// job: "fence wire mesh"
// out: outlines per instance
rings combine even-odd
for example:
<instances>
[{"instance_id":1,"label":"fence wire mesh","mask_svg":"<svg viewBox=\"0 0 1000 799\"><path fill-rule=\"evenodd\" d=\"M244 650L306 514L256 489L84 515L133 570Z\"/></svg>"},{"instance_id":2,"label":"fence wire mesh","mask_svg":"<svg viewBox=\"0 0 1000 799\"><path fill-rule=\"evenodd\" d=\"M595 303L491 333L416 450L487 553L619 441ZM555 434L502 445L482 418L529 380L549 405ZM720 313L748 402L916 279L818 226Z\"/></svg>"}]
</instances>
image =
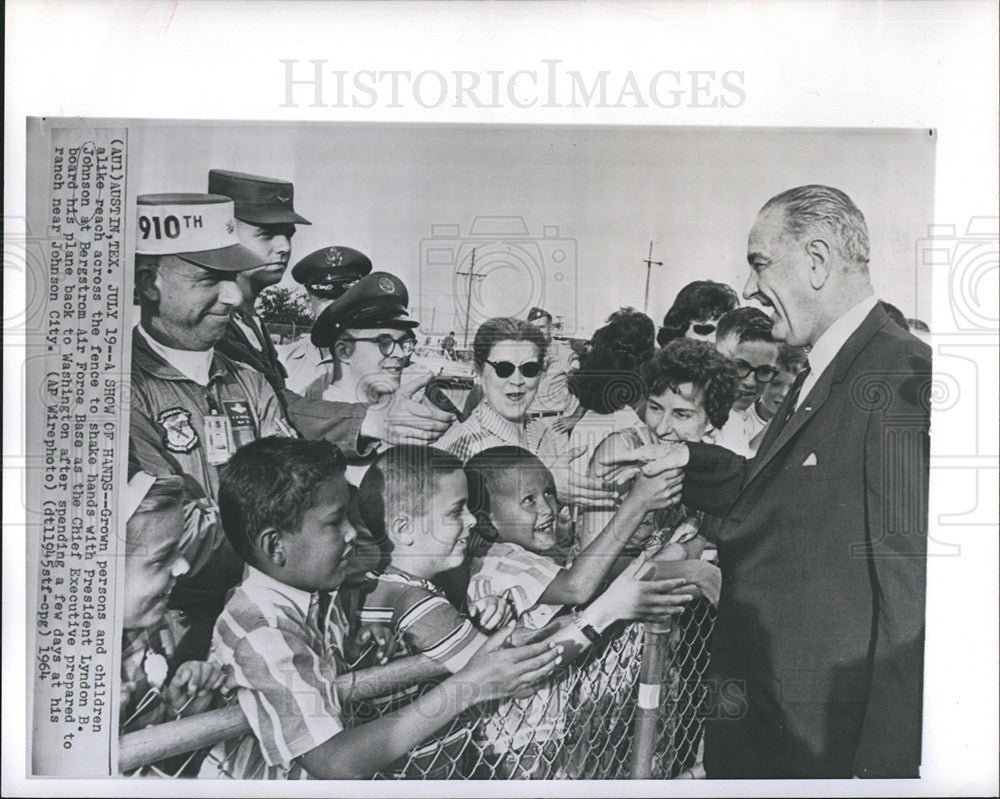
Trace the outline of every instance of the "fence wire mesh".
<instances>
[{"instance_id":1,"label":"fence wire mesh","mask_svg":"<svg viewBox=\"0 0 1000 799\"><path fill-rule=\"evenodd\" d=\"M654 738L643 746L653 754L643 773L656 780L696 774L700 765L708 660L708 641L716 615L713 606L703 599L692 604L665 629L658 645L666 648L666 661L652 694L649 685L640 685L640 668L654 637L639 624L626 626L597 643L586 655L526 696L475 706L390 768L376 774L374 779L445 780L468 779L626 779L636 776L637 717L641 706L655 713ZM357 726L401 707L434 684L429 683L386 697L345 704L343 721L346 727ZM129 776L174 778L196 776L212 746L137 768ZM231 763L215 762L220 774L232 776Z\"/></svg>"}]
</instances>

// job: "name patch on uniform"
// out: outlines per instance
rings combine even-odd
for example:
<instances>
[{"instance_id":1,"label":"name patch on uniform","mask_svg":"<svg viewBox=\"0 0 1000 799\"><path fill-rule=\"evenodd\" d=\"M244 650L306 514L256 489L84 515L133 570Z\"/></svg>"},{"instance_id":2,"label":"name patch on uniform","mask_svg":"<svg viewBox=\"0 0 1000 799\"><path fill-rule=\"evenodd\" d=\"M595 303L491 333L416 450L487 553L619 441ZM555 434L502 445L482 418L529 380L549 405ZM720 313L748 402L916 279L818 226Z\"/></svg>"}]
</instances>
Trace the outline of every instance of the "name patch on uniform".
<instances>
[{"instance_id":1,"label":"name patch on uniform","mask_svg":"<svg viewBox=\"0 0 1000 799\"><path fill-rule=\"evenodd\" d=\"M248 403L244 401L223 401L222 404L233 428L251 428L254 426Z\"/></svg>"},{"instance_id":2,"label":"name patch on uniform","mask_svg":"<svg viewBox=\"0 0 1000 799\"><path fill-rule=\"evenodd\" d=\"M189 453L199 445L199 439L196 431L191 423L191 413L180 407L174 407L161 412L157 417L157 422L163 429L165 433L165 444L169 452L180 453Z\"/></svg>"}]
</instances>

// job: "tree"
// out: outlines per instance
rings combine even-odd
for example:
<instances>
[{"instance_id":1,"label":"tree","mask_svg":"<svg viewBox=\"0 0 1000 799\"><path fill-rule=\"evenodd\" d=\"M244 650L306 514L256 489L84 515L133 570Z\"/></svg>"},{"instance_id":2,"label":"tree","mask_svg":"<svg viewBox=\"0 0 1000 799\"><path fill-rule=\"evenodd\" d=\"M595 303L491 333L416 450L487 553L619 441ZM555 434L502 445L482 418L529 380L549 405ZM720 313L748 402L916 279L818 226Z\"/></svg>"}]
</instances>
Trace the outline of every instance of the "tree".
<instances>
[{"instance_id":1,"label":"tree","mask_svg":"<svg viewBox=\"0 0 1000 799\"><path fill-rule=\"evenodd\" d=\"M255 304L255 309L262 319L268 324L291 325L302 327L309 327L314 321L306 294L298 289L291 289L281 286L271 286L264 289L259 295Z\"/></svg>"}]
</instances>

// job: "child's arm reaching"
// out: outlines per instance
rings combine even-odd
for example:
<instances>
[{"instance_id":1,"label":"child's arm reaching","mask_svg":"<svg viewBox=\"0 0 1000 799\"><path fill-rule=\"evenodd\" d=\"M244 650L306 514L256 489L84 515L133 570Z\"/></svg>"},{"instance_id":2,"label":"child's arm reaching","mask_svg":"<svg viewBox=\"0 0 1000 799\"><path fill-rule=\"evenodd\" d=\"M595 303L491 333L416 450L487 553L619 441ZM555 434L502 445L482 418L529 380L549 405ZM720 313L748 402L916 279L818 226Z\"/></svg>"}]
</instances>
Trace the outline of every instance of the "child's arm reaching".
<instances>
[{"instance_id":1,"label":"child's arm reaching","mask_svg":"<svg viewBox=\"0 0 1000 799\"><path fill-rule=\"evenodd\" d=\"M677 501L681 490L682 474L678 471L662 473L652 478L641 474L636 477L628 494L610 521L595 539L582 550L569 568L563 569L548 586L539 601L545 604L579 605L588 602L599 588L618 556L649 511L670 505Z\"/></svg>"},{"instance_id":2,"label":"child's arm reaching","mask_svg":"<svg viewBox=\"0 0 1000 799\"><path fill-rule=\"evenodd\" d=\"M312 777L323 779L353 779L366 778L390 765L468 708L480 702L509 696L544 677L554 669L560 661L561 649L545 642L515 648L501 648L511 630L505 629L491 637L464 668L402 709L366 724L340 732L301 756L300 763Z\"/></svg>"}]
</instances>

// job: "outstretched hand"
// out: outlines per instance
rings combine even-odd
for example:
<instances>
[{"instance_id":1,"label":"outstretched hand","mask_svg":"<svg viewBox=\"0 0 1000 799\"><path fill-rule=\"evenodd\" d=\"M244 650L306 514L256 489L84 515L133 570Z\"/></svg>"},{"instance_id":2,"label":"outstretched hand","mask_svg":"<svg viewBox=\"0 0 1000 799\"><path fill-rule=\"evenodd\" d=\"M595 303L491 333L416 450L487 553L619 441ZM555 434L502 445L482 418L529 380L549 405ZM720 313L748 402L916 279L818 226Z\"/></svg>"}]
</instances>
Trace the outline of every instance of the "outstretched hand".
<instances>
[{"instance_id":1,"label":"outstretched hand","mask_svg":"<svg viewBox=\"0 0 1000 799\"><path fill-rule=\"evenodd\" d=\"M402 385L393 393L384 395L380 400L370 406L361 426L361 436L378 439L390 445L405 444L429 444L439 439L455 420L455 416L428 403L414 400L413 396L432 379L434 375L429 374Z\"/></svg>"}]
</instances>

